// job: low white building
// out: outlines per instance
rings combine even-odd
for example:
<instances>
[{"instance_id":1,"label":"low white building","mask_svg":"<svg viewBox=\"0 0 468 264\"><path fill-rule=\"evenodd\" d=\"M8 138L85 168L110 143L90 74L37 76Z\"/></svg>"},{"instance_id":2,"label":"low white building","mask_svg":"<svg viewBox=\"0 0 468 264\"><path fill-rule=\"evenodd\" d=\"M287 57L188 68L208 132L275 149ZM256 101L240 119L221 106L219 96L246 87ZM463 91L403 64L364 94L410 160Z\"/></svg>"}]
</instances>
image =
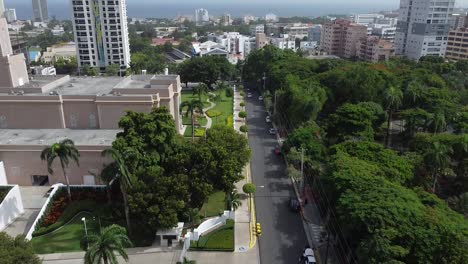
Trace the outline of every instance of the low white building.
<instances>
[{"instance_id":1,"label":"low white building","mask_svg":"<svg viewBox=\"0 0 468 264\"><path fill-rule=\"evenodd\" d=\"M270 38L269 40L270 44L282 50L287 49L295 50L296 49L295 44L295 40L290 40L289 36L287 34L283 34L278 38Z\"/></svg>"},{"instance_id":2,"label":"low white building","mask_svg":"<svg viewBox=\"0 0 468 264\"><path fill-rule=\"evenodd\" d=\"M251 25L250 28L250 35L252 36L256 36L256 34L261 33L265 33L265 25L263 24L257 24L255 25Z\"/></svg>"},{"instance_id":3,"label":"low white building","mask_svg":"<svg viewBox=\"0 0 468 264\"><path fill-rule=\"evenodd\" d=\"M269 13L265 15L265 21L270 22L277 22L278 20L278 19L277 15L276 15L272 13Z\"/></svg>"},{"instance_id":4,"label":"low white building","mask_svg":"<svg viewBox=\"0 0 468 264\"><path fill-rule=\"evenodd\" d=\"M76 46L74 42L70 42L68 43L53 45L52 47L48 47L46 51L44 53L43 51L42 60L46 63L52 63L60 59L69 60L74 57L76 57Z\"/></svg>"},{"instance_id":5,"label":"low white building","mask_svg":"<svg viewBox=\"0 0 468 264\"><path fill-rule=\"evenodd\" d=\"M8 23L9 23L13 22L17 20L16 11L15 9L9 8L4 11L4 15Z\"/></svg>"}]
</instances>

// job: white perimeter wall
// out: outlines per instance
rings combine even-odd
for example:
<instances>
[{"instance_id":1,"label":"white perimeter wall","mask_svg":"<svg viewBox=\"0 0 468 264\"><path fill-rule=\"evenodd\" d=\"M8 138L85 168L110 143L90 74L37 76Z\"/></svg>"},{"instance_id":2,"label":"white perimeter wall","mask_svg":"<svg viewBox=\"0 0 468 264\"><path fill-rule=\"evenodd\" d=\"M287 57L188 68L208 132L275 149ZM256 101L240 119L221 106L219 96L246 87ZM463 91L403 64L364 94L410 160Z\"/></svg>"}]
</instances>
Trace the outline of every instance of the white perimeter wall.
<instances>
[{"instance_id":1,"label":"white perimeter wall","mask_svg":"<svg viewBox=\"0 0 468 264\"><path fill-rule=\"evenodd\" d=\"M19 188L19 185L14 185L12 189L8 193L0 205L0 231L4 230L7 226L13 222L17 217L24 213L24 209Z\"/></svg>"},{"instance_id":2,"label":"white perimeter wall","mask_svg":"<svg viewBox=\"0 0 468 264\"><path fill-rule=\"evenodd\" d=\"M0 161L0 185L6 185L8 184L6 175L4 167L4 165L3 161Z\"/></svg>"}]
</instances>

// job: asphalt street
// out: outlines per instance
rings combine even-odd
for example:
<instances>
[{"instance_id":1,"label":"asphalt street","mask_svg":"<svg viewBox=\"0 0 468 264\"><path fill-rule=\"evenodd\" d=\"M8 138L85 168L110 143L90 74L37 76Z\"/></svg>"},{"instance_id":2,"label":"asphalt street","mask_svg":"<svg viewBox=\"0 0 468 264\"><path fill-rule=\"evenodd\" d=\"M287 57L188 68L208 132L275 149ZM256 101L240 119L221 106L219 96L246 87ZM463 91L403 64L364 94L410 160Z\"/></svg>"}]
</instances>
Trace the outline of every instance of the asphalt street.
<instances>
[{"instance_id":1,"label":"asphalt street","mask_svg":"<svg viewBox=\"0 0 468 264\"><path fill-rule=\"evenodd\" d=\"M252 92L252 98L246 98L247 122L249 129L249 143L252 151L251 168L251 173L253 181L257 188L254 196L257 222L261 223L262 230L262 234L258 241L260 253L260 260L262 264L296 264L303 249L307 242L306 236L301 218L299 214L291 211L288 206L289 198L295 196L291 180L288 177L285 172L285 164L281 157L274 154L274 149L277 144L276 137L267 133L272 124L265 123L266 112L262 101L258 101L258 93Z\"/></svg>"}]
</instances>

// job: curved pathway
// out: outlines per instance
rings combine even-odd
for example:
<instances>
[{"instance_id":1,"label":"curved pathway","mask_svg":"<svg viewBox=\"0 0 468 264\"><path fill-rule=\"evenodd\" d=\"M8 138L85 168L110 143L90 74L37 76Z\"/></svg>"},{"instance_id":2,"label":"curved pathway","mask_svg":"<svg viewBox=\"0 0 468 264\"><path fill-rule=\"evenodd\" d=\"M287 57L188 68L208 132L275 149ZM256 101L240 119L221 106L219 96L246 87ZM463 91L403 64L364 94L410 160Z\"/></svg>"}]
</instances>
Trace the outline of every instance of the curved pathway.
<instances>
[{"instance_id":1,"label":"curved pathway","mask_svg":"<svg viewBox=\"0 0 468 264\"><path fill-rule=\"evenodd\" d=\"M216 104L212 102L208 99L207 100L211 105L208 107L203 109L203 111L205 114L205 116L207 120L207 124L204 126L203 127L207 129L211 128L212 124L212 118L211 118L205 113L216 106ZM208 94L214 95L215 95L215 94L211 92Z\"/></svg>"}]
</instances>

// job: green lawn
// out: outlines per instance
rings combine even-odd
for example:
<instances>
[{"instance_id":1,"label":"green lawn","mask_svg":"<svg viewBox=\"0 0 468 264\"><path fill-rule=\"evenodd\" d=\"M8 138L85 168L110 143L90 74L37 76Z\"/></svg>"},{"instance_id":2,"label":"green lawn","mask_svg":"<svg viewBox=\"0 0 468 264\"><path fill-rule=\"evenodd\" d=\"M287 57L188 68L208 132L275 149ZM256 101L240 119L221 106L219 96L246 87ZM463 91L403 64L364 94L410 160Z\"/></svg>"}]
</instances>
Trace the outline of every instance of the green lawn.
<instances>
[{"instance_id":1,"label":"green lawn","mask_svg":"<svg viewBox=\"0 0 468 264\"><path fill-rule=\"evenodd\" d=\"M206 117L199 117L195 119L195 124L200 124L198 125L205 126L207 124L207 120ZM183 125L191 125L191 117L189 116L182 115L182 119Z\"/></svg>"},{"instance_id":2,"label":"green lawn","mask_svg":"<svg viewBox=\"0 0 468 264\"><path fill-rule=\"evenodd\" d=\"M83 212L76 215L71 222L65 225L60 229L48 234L39 237L35 237L31 240L35 253L39 254L43 254L64 252L81 251L80 244L81 239L85 235L84 224L81 217L85 217L87 226L88 233L93 232L97 232L99 228L98 220L93 220L93 217L91 213Z\"/></svg>"},{"instance_id":3,"label":"green lawn","mask_svg":"<svg viewBox=\"0 0 468 264\"><path fill-rule=\"evenodd\" d=\"M193 250L219 251L234 251L234 220L228 219L225 225L205 235L200 237L199 241L191 241L191 245L190 249Z\"/></svg>"},{"instance_id":4,"label":"green lawn","mask_svg":"<svg viewBox=\"0 0 468 264\"><path fill-rule=\"evenodd\" d=\"M195 137L204 137L205 133L205 128L203 128L195 127ZM184 137L191 137L192 135L192 126L190 125L186 125L186 128L184 133Z\"/></svg>"},{"instance_id":5,"label":"green lawn","mask_svg":"<svg viewBox=\"0 0 468 264\"><path fill-rule=\"evenodd\" d=\"M225 210L226 206L225 197L225 193L222 191L217 191L209 196L207 202L205 202L199 212L199 213L202 218L207 217L211 217L220 215Z\"/></svg>"},{"instance_id":6,"label":"green lawn","mask_svg":"<svg viewBox=\"0 0 468 264\"><path fill-rule=\"evenodd\" d=\"M182 100L181 102L189 101L194 100L199 100L199 99L198 95L195 95L191 92L193 91L182 91ZM204 94L201 96L204 107L209 107L211 104L206 100L209 98L207 94Z\"/></svg>"},{"instance_id":7,"label":"green lawn","mask_svg":"<svg viewBox=\"0 0 468 264\"><path fill-rule=\"evenodd\" d=\"M228 116L232 116L233 114L233 98L231 97L226 97L225 92L224 90L216 90L215 93L221 97L220 101L219 102L215 102L216 106L211 109L222 112L221 113L221 115L216 117L212 118L213 122L213 125L219 124L226 125Z\"/></svg>"}]
</instances>

